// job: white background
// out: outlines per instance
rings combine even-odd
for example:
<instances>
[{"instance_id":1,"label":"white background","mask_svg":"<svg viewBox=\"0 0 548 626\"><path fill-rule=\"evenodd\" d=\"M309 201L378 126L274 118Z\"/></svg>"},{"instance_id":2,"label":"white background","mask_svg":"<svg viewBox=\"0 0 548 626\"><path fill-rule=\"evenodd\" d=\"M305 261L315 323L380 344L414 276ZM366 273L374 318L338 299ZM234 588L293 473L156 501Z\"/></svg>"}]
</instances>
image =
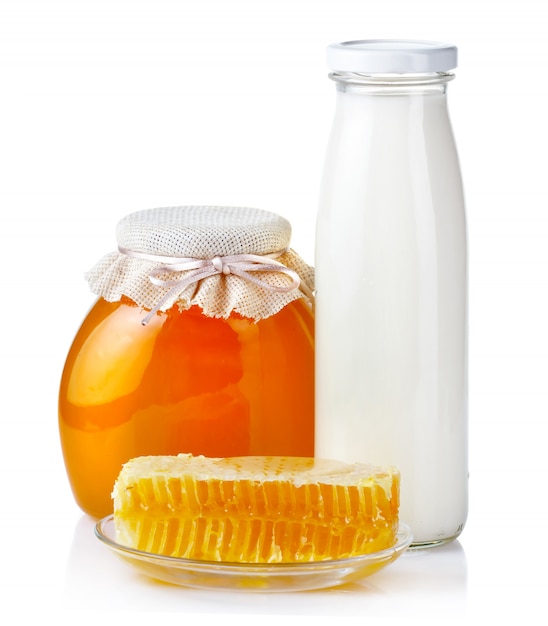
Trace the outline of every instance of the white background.
<instances>
[{"instance_id":1,"label":"white background","mask_svg":"<svg viewBox=\"0 0 548 626\"><path fill-rule=\"evenodd\" d=\"M309 619L318 624L345 616L460 623L475 617L518 617L528 623L544 623L546 583L547 481L545 423L548 416L548 288L547 21L542 0L369 1L337 0L0 0L0 230L1 338L0 527L2 538L0 558L2 611L38 611L44 616L70 611L105 611L106 622L134 609L148 619L151 612L170 611L196 616L238 617L238 621ZM451 550L427 557L402 559L361 586L321 593L243 596L170 587L138 578L93 538L91 522L75 507L66 479L57 435L57 391L64 359L77 328L93 299L82 276L103 254L115 248L115 222L130 211L174 204L226 204L254 206L279 212L293 223L293 247L313 264L315 212L323 158L334 106L334 85L327 79L324 46L335 41L381 37L436 39L459 46L457 79L449 86L449 103L465 181L470 244L470 515L465 531Z\"/></svg>"}]
</instances>

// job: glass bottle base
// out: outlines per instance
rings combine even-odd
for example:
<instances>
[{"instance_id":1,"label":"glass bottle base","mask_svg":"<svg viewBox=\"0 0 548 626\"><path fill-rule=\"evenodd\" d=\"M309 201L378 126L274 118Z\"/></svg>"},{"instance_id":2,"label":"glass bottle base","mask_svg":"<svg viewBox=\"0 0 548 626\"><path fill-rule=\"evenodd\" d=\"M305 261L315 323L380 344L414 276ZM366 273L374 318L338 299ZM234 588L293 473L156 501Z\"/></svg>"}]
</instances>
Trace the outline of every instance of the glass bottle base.
<instances>
[{"instance_id":1,"label":"glass bottle base","mask_svg":"<svg viewBox=\"0 0 548 626\"><path fill-rule=\"evenodd\" d=\"M460 529L456 534L450 537L420 542L412 542L408 549L412 551L425 550L439 547L447 544L453 541L459 537L461 533Z\"/></svg>"}]
</instances>

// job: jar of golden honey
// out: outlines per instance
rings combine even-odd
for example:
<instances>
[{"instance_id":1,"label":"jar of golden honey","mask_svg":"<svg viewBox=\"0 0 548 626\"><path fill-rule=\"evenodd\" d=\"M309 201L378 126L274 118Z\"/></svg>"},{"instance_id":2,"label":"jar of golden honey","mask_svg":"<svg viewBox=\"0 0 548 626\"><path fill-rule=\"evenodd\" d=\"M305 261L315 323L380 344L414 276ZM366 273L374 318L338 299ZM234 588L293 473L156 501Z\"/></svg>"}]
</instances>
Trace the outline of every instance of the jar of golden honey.
<instances>
[{"instance_id":1,"label":"jar of golden honey","mask_svg":"<svg viewBox=\"0 0 548 626\"><path fill-rule=\"evenodd\" d=\"M86 277L97 299L84 320L70 348L61 379L59 399L59 429L66 470L76 502L83 511L97 518L112 512L111 491L123 464L135 456L186 453L213 457L259 455L314 456L314 369L313 270L290 248L291 224L275 213L251 208L190 206L152 209L129 214L117 226L118 249L102 258Z\"/></svg>"}]
</instances>

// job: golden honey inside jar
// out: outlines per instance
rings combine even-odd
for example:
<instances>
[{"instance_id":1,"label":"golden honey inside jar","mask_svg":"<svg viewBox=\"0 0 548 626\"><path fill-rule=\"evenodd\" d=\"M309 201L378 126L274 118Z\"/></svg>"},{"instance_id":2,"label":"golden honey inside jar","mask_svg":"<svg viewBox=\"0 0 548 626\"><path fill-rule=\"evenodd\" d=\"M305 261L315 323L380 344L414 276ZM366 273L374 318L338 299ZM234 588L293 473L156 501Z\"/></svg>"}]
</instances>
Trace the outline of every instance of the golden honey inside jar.
<instances>
[{"instance_id":1,"label":"golden honey inside jar","mask_svg":"<svg viewBox=\"0 0 548 626\"><path fill-rule=\"evenodd\" d=\"M183 453L213 457L272 455L311 457L314 453L314 374L313 271L289 246L291 225L273 212L231 207L172 207L131 213L117 227L118 250L104 257L86 276L98 298L77 333L68 354L61 380L59 400L59 429L67 473L76 502L87 513L98 518L112 512L111 490L123 464L132 458L147 455L174 455Z\"/></svg>"}]
</instances>

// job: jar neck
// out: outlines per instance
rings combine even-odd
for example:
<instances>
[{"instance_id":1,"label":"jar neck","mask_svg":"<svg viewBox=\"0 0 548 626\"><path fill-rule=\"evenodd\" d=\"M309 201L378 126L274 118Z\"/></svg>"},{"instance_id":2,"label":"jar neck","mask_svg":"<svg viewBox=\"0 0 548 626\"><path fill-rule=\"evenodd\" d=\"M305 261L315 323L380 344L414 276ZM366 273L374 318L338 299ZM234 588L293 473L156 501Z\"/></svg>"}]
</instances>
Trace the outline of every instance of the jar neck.
<instances>
[{"instance_id":1,"label":"jar neck","mask_svg":"<svg viewBox=\"0 0 548 626\"><path fill-rule=\"evenodd\" d=\"M329 78L335 81L337 90L348 93L360 93L366 95L378 95L445 94L447 90L447 84L455 78L454 74L450 73L386 74L365 74L349 72L334 72L329 74Z\"/></svg>"}]
</instances>

